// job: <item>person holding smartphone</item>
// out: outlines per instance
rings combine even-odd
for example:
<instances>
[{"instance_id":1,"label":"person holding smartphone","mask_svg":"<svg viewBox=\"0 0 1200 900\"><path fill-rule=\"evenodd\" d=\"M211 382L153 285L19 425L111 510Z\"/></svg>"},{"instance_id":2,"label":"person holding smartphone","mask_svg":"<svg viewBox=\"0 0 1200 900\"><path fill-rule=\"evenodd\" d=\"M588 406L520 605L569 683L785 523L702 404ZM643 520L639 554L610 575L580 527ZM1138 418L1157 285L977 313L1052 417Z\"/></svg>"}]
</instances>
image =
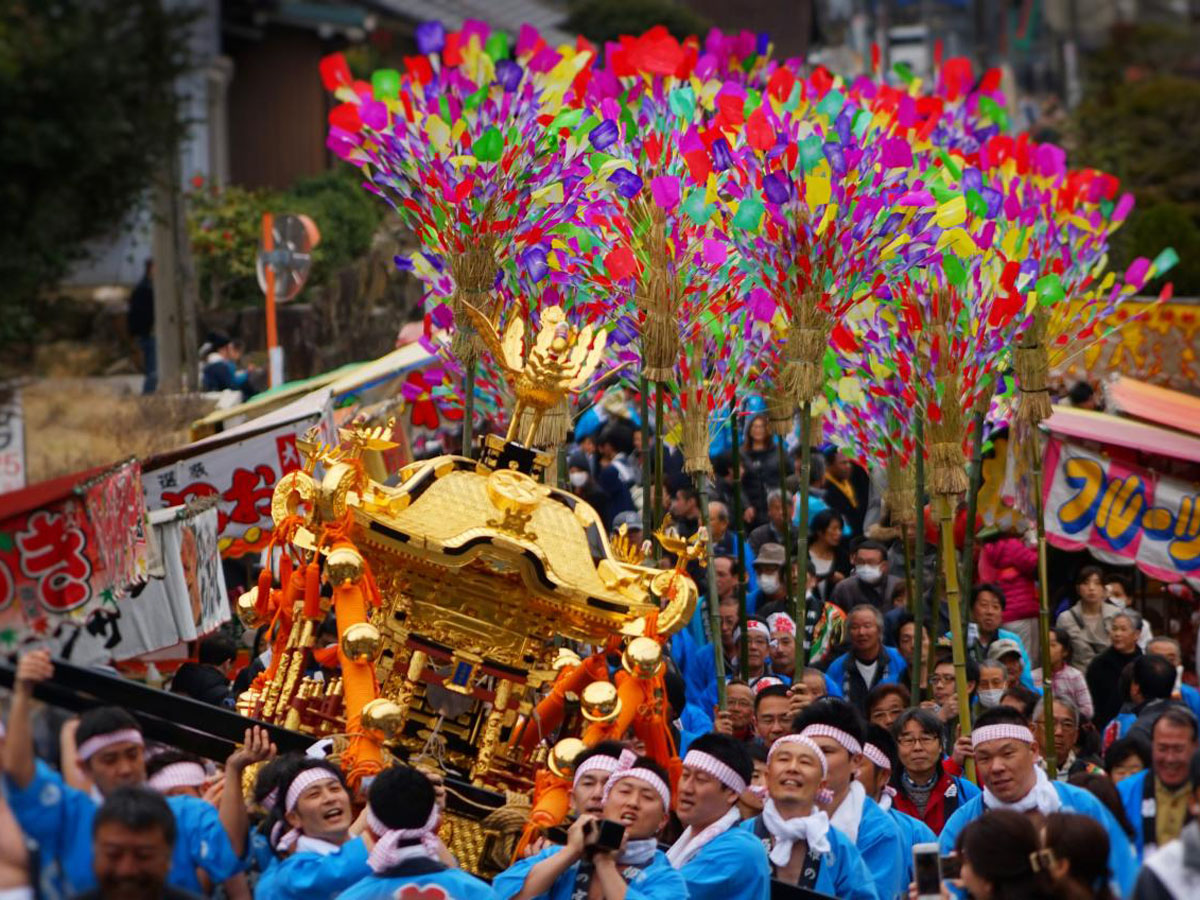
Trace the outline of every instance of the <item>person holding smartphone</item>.
<instances>
[{"instance_id":1,"label":"person holding smartphone","mask_svg":"<svg viewBox=\"0 0 1200 900\"><path fill-rule=\"evenodd\" d=\"M759 839L768 855L772 879L822 894L852 900L880 900L872 874L852 841L844 834L831 826L828 815L818 806L817 797L827 786L828 769L825 754L812 739L789 733L774 743L768 755L767 772L767 795L762 814L746 821L741 827Z\"/></svg>"},{"instance_id":2,"label":"person holding smartphone","mask_svg":"<svg viewBox=\"0 0 1200 900\"><path fill-rule=\"evenodd\" d=\"M534 900L570 900L580 896L595 900L675 900L689 896L685 880L657 847L657 836L668 820L671 800L667 773L650 758L625 750L605 785L602 820L591 814L582 814L568 829L566 846L549 848L517 863L495 878L492 887L501 899Z\"/></svg>"},{"instance_id":3,"label":"person holding smartphone","mask_svg":"<svg viewBox=\"0 0 1200 900\"><path fill-rule=\"evenodd\" d=\"M766 852L753 835L737 827L741 820L738 800L753 777L753 762L744 744L726 735L713 733L701 736L693 742L682 762L682 771L678 785L678 817L687 828L667 853L668 860L681 872L687 885L690 900L766 900L769 895L769 869Z\"/></svg>"}]
</instances>

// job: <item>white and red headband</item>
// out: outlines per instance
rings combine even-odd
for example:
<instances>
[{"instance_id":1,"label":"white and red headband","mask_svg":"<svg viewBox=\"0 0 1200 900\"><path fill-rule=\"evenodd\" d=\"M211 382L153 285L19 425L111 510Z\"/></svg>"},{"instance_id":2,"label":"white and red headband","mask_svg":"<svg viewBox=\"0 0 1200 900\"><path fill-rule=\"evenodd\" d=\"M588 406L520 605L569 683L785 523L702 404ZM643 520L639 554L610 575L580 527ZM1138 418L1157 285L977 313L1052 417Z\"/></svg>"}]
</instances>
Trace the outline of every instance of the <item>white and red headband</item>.
<instances>
[{"instance_id":1,"label":"white and red headband","mask_svg":"<svg viewBox=\"0 0 1200 900\"><path fill-rule=\"evenodd\" d=\"M582 762L575 770L573 776L573 787L578 785L579 779L586 773L599 771L609 775L617 768L618 764L617 758L601 753L597 753Z\"/></svg>"},{"instance_id":2,"label":"white and red headband","mask_svg":"<svg viewBox=\"0 0 1200 900\"><path fill-rule=\"evenodd\" d=\"M747 629L748 635L758 634L769 641L771 636L770 628L763 621L751 619L747 623Z\"/></svg>"},{"instance_id":3,"label":"white and red headband","mask_svg":"<svg viewBox=\"0 0 1200 900\"><path fill-rule=\"evenodd\" d=\"M796 636L796 626L795 622L787 613L779 612L768 616L767 623L771 634L775 636Z\"/></svg>"},{"instance_id":4,"label":"white and red headband","mask_svg":"<svg viewBox=\"0 0 1200 900\"><path fill-rule=\"evenodd\" d=\"M861 754L863 750L861 743L850 734L836 727L824 724L813 724L805 728L802 734L807 737L825 737L833 739L844 748L852 756Z\"/></svg>"},{"instance_id":5,"label":"white and red headband","mask_svg":"<svg viewBox=\"0 0 1200 900\"><path fill-rule=\"evenodd\" d=\"M182 787L197 788L203 786L208 781L208 774L202 764L189 761L181 761L165 766L148 779L147 785L153 790L163 794L172 789Z\"/></svg>"},{"instance_id":6,"label":"white and red headband","mask_svg":"<svg viewBox=\"0 0 1200 900\"><path fill-rule=\"evenodd\" d=\"M80 763L88 761L91 757L113 745L124 743L131 743L140 746L144 746L144 740L141 732L133 727L104 734L93 735L77 747L77 758Z\"/></svg>"},{"instance_id":7,"label":"white and red headband","mask_svg":"<svg viewBox=\"0 0 1200 900\"><path fill-rule=\"evenodd\" d=\"M892 764L886 753L876 745L868 743L862 749L863 756L881 770L892 770Z\"/></svg>"},{"instance_id":8,"label":"white and red headband","mask_svg":"<svg viewBox=\"0 0 1200 900\"><path fill-rule=\"evenodd\" d=\"M689 750L682 762L682 766L706 773L740 796L746 789L747 785L745 780L731 767L714 756L703 751Z\"/></svg>"},{"instance_id":9,"label":"white and red headband","mask_svg":"<svg viewBox=\"0 0 1200 900\"><path fill-rule=\"evenodd\" d=\"M973 749L978 747L985 742L1009 739L1031 744L1036 743L1036 739L1030 729L1022 725L1009 723L1004 724L988 725L973 731L971 736Z\"/></svg>"},{"instance_id":10,"label":"white and red headband","mask_svg":"<svg viewBox=\"0 0 1200 900\"><path fill-rule=\"evenodd\" d=\"M635 778L644 782L653 788L659 795L663 803L664 811L670 811L670 789L658 774L649 769L634 766L638 755L628 749L624 749L614 770L606 782L601 802L606 802L614 786L620 781L630 778Z\"/></svg>"},{"instance_id":11,"label":"white and red headband","mask_svg":"<svg viewBox=\"0 0 1200 900\"><path fill-rule=\"evenodd\" d=\"M776 685L784 685L783 680L775 676L765 675L753 681L752 690L756 696L767 688Z\"/></svg>"},{"instance_id":12,"label":"white and red headband","mask_svg":"<svg viewBox=\"0 0 1200 900\"><path fill-rule=\"evenodd\" d=\"M786 734L775 740L768 752L768 764L776 752L784 746L797 745L805 748L813 754L821 766L822 778L828 774L828 764L824 753L818 744L810 738L800 734Z\"/></svg>"},{"instance_id":13,"label":"white and red headband","mask_svg":"<svg viewBox=\"0 0 1200 900\"><path fill-rule=\"evenodd\" d=\"M368 865L374 872L379 873L389 870L404 860L406 847L399 847L400 843L418 839L426 854L436 859L440 848L436 832L439 823L440 813L438 805L434 803L424 824L416 828L402 829L393 829L381 822L368 804L366 819L367 825L377 838L376 842L367 860Z\"/></svg>"}]
</instances>

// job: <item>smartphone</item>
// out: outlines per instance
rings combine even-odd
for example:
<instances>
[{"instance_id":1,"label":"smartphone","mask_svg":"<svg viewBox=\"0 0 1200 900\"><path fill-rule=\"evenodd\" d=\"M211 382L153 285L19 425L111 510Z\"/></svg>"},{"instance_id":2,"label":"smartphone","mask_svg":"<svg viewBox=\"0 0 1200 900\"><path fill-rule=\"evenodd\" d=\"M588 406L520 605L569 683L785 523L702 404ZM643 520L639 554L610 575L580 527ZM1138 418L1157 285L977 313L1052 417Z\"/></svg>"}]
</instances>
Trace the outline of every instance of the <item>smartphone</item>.
<instances>
[{"instance_id":1,"label":"smartphone","mask_svg":"<svg viewBox=\"0 0 1200 900\"><path fill-rule=\"evenodd\" d=\"M940 857L941 872L943 880L955 880L961 878L961 858L956 852Z\"/></svg>"},{"instance_id":2,"label":"smartphone","mask_svg":"<svg viewBox=\"0 0 1200 900\"><path fill-rule=\"evenodd\" d=\"M942 877L940 850L938 843L920 843L913 845L914 876L918 900L940 900Z\"/></svg>"}]
</instances>

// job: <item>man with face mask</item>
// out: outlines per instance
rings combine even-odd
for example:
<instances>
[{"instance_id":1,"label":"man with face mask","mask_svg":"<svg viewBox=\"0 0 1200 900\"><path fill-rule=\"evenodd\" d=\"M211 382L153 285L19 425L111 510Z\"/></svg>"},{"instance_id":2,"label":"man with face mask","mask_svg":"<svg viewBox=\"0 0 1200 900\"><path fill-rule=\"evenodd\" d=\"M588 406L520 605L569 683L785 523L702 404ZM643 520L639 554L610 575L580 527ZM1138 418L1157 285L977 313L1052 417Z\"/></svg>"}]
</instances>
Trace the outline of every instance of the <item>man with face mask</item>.
<instances>
[{"instance_id":1,"label":"man with face mask","mask_svg":"<svg viewBox=\"0 0 1200 900\"><path fill-rule=\"evenodd\" d=\"M870 605L884 613L892 608L893 595L903 580L888 574L887 551L883 545L873 540L863 540L853 553L854 572L851 576L842 580L833 590L831 601L846 611L861 605Z\"/></svg>"},{"instance_id":2,"label":"man with face mask","mask_svg":"<svg viewBox=\"0 0 1200 900\"><path fill-rule=\"evenodd\" d=\"M998 660L988 659L978 664L978 671L977 694L979 703L982 708L992 708L998 706L1008 685L1007 680L1007 670L1003 663Z\"/></svg>"},{"instance_id":3,"label":"man with face mask","mask_svg":"<svg viewBox=\"0 0 1200 900\"><path fill-rule=\"evenodd\" d=\"M677 791L678 799L677 813L686 830L667 853L668 860L684 876L690 900L766 900L769 893L769 872L766 852L752 834L738 827L741 820L738 802L753 776L753 763L745 747L734 739L721 734L709 734L695 739L684 758Z\"/></svg>"},{"instance_id":4,"label":"man with face mask","mask_svg":"<svg viewBox=\"0 0 1200 900\"><path fill-rule=\"evenodd\" d=\"M53 664L46 650L34 650L19 659L3 755L9 804L24 832L39 843L41 863L64 897L90 890L96 883L92 862L92 826L101 802L120 787L141 787L146 781L143 735L137 722L123 708L98 707L83 714L76 732L77 763L94 785L91 794L67 785L61 776L34 756L32 721L33 687L53 677ZM203 871L214 884L224 882L239 872L238 854L245 850L245 832L241 833L237 853L215 807L194 797L177 796L166 798L178 828L168 880L171 885L195 892L201 887L196 871ZM240 792L234 792L230 802L239 802Z\"/></svg>"},{"instance_id":5,"label":"man with face mask","mask_svg":"<svg viewBox=\"0 0 1200 900\"><path fill-rule=\"evenodd\" d=\"M757 577L757 589L747 595L747 613L764 616L784 610L787 599L783 571L785 563L785 551L782 545L768 542L761 546L755 559L753 567Z\"/></svg>"},{"instance_id":6,"label":"man with face mask","mask_svg":"<svg viewBox=\"0 0 1200 900\"><path fill-rule=\"evenodd\" d=\"M1133 850L1121 827L1106 807L1092 793L1073 785L1050 781L1036 763L1036 740L1021 712L1005 707L997 707L980 713L971 735L978 777L984 793L962 804L946 823L939 838L942 854L951 853L963 828L989 810L1006 809L1041 818L1055 812L1074 812L1093 818L1104 826L1109 835L1109 867L1119 896L1126 896L1132 886L1140 859Z\"/></svg>"},{"instance_id":7,"label":"man with face mask","mask_svg":"<svg viewBox=\"0 0 1200 900\"><path fill-rule=\"evenodd\" d=\"M582 450L574 450L567 459L569 491L593 507L599 515L607 530L615 527L612 514L608 510L607 497L596 481L587 455Z\"/></svg>"}]
</instances>

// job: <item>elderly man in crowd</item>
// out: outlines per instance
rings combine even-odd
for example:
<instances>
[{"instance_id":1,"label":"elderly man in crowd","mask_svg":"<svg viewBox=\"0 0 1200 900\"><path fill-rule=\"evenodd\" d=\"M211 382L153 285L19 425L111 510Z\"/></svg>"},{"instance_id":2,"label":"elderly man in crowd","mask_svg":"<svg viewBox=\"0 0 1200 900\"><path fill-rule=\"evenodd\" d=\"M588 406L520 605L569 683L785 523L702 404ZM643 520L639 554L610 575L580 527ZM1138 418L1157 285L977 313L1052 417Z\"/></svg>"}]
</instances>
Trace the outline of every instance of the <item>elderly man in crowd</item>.
<instances>
[{"instance_id":1,"label":"elderly man in crowd","mask_svg":"<svg viewBox=\"0 0 1200 900\"><path fill-rule=\"evenodd\" d=\"M895 648L885 646L882 641L883 617L878 609L870 605L859 605L850 610L849 622L850 650L832 663L827 672L829 679L841 695L861 711L865 709L867 695L877 684L896 683L906 668L903 659Z\"/></svg>"},{"instance_id":2,"label":"elderly man in crowd","mask_svg":"<svg viewBox=\"0 0 1200 900\"><path fill-rule=\"evenodd\" d=\"M1197 719L1183 705L1168 705L1161 712L1151 729L1151 767L1121 781L1116 787L1134 830L1134 837L1139 855L1152 853L1157 847L1177 838L1184 826L1196 816L1191 803L1195 785L1192 781L1190 763L1199 748Z\"/></svg>"}]
</instances>

